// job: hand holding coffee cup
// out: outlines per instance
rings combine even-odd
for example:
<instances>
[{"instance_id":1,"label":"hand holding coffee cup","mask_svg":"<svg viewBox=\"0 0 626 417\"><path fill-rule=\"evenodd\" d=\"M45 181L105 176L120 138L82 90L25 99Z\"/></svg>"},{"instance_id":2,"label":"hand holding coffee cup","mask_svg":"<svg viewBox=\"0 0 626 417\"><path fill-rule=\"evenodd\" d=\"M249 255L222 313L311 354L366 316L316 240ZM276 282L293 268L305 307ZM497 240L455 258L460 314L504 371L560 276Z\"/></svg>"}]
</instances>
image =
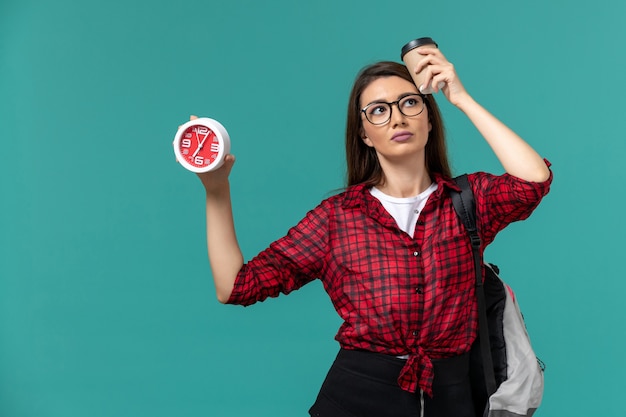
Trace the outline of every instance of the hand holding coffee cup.
<instances>
[{"instance_id":1,"label":"hand holding coffee cup","mask_svg":"<svg viewBox=\"0 0 626 417\"><path fill-rule=\"evenodd\" d=\"M438 47L437 43L430 37L421 37L423 38L414 39L403 46L401 52L401 58L409 70L414 81L419 90L423 94L431 94L435 92L431 85L424 85L425 78L424 69L416 73L415 69L420 61L425 58L425 55L420 54L417 49L422 46ZM440 90L445 86L445 82L439 82L438 89Z\"/></svg>"}]
</instances>

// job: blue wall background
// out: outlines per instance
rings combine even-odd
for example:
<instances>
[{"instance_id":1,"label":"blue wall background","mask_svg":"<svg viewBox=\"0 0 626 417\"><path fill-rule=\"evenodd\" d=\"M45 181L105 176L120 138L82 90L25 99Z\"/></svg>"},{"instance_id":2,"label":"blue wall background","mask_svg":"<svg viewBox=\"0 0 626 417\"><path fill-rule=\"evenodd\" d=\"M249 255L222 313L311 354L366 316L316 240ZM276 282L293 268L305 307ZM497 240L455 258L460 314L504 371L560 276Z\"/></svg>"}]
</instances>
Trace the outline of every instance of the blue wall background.
<instances>
[{"instance_id":1,"label":"blue wall background","mask_svg":"<svg viewBox=\"0 0 626 417\"><path fill-rule=\"evenodd\" d=\"M381 59L399 60L399 47L414 37L433 36L475 98L523 136L554 164L553 190L529 220L506 229L487 252L489 260L497 262L517 292L539 357L547 363L545 398L538 416L622 416L624 360L624 295L622 202L626 87L623 81L626 3L616 0L591 3L580 1L473 2L357 1L154 1L0 0L0 417L239 416L305 416L338 347L333 337L340 322L318 282L293 294L247 308L220 305L215 298L205 250L203 192L198 180L175 163L171 143L177 127L193 114L219 119L230 132L237 161L232 177L233 202L240 242L247 259L264 248L344 182L343 132L347 97L354 75L363 66ZM470 123L441 97L455 171L503 171Z\"/></svg>"}]
</instances>

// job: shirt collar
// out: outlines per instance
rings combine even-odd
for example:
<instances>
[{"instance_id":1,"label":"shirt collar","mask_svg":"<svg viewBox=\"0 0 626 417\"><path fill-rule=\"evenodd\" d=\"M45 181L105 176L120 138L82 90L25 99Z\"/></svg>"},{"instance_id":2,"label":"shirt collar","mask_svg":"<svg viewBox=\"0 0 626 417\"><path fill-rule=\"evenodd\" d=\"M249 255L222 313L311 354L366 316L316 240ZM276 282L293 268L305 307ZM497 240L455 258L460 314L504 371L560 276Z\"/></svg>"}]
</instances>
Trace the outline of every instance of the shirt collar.
<instances>
[{"instance_id":1,"label":"shirt collar","mask_svg":"<svg viewBox=\"0 0 626 417\"><path fill-rule=\"evenodd\" d=\"M447 189L451 189L457 191L461 191L460 188L452 178L444 177L438 173L433 173L434 180L438 185L435 196L440 199L444 192L447 194Z\"/></svg>"},{"instance_id":2,"label":"shirt collar","mask_svg":"<svg viewBox=\"0 0 626 417\"><path fill-rule=\"evenodd\" d=\"M343 208L355 208L361 206L366 207L372 197L369 191L369 187L364 184L358 184L348 188L344 194L342 205ZM434 194L436 198L441 198L444 193L447 193L446 189L451 189L456 191L460 191L460 189L453 179L445 177L438 173L433 173L433 179L438 185L437 189Z\"/></svg>"}]
</instances>

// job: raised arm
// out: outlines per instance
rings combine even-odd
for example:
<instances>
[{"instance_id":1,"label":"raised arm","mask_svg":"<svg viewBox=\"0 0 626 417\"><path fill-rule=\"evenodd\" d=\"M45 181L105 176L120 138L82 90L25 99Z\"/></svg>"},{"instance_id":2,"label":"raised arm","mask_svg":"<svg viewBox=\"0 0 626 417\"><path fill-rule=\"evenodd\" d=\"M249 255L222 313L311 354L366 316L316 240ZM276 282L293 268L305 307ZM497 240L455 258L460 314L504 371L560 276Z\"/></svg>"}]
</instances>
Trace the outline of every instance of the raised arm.
<instances>
[{"instance_id":1,"label":"raised arm","mask_svg":"<svg viewBox=\"0 0 626 417\"><path fill-rule=\"evenodd\" d=\"M533 182L541 182L547 180L550 174L548 168L543 159L534 149L513 131L505 125L474 100L466 92L455 105L466 114L488 143L503 166L506 172L516 177Z\"/></svg>"},{"instance_id":2,"label":"raised arm","mask_svg":"<svg viewBox=\"0 0 626 417\"><path fill-rule=\"evenodd\" d=\"M243 256L236 237L228 176L235 160L233 155L227 155L224 165L214 172L204 173L198 175L205 189L206 197L206 222L208 255L216 290L217 298L221 303L225 303L230 297L236 277L243 264Z\"/></svg>"},{"instance_id":3,"label":"raised arm","mask_svg":"<svg viewBox=\"0 0 626 417\"><path fill-rule=\"evenodd\" d=\"M547 166L542 158L530 145L473 99L465 89L459 79L452 64L445 58L439 49L430 47L422 47L417 50L425 55L425 59L421 60L415 71L419 72L424 67L427 74L425 83L431 83L437 93L439 83L446 83L442 90L450 102L466 114L490 146L508 174L527 181L540 182L547 180L550 174Z\"/></svg>"},{"instance_id":4,"label":"raised arm","mask_svg":"<svg viewBox=\"0 0 626 417\"><path fill-rule=\"evenodd\" d=\"M223 165L215 171L197 174L205 189L206 203L206 228L208 255L218 299L221 303L225 303L230 297L237 274L243 265L243 256L236 237L231 200L229 178L235 159L233 155L227 155ZM195 115L191 116L191 120L196 119Z\"/></svg>"}]
</instances>

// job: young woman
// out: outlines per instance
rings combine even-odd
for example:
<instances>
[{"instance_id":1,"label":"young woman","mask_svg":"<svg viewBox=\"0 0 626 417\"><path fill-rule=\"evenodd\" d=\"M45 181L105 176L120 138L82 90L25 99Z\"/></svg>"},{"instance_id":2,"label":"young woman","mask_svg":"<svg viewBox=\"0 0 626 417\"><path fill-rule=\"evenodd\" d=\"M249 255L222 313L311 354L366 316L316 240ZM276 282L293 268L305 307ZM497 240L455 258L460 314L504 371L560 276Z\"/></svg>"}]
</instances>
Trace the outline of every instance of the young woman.
<instances>
[{"instance_id":1,"label":"young woman","mask_svg":"<svg viewBox=\"0 0 626 417\"><path fill-rule=\"evenodd\" d=\"M458 189L451 179L440 113L433 96L420 94L404 64L381 62L364 68L355 80L348 107L346 143L348 182L346 190L321 202L284 236L246 264L235 236L228 178L235 159L229 154L222 169L199 175L206 192L206 207L208 252L219 302L246 305L295 290L314 279L320 279L343 322L336 336L341 348L309 413L313 416L354 417L413 416L475 417L468 375L468 353L477 333L477 312L474 293L473 261L468 237L453 208L448 190ZM446 98L467 116L478 129L504 167L506 174L498 176L482 172L468 175L477 204L477 221L484 249L507 224L527 218L548 191L552 176L547 163L524 141L472 99L459 80L453 66L437 48L421 47L422 61L410 71L427 71L427 85L441 88Z\"/></svg>"}]
</instances>

